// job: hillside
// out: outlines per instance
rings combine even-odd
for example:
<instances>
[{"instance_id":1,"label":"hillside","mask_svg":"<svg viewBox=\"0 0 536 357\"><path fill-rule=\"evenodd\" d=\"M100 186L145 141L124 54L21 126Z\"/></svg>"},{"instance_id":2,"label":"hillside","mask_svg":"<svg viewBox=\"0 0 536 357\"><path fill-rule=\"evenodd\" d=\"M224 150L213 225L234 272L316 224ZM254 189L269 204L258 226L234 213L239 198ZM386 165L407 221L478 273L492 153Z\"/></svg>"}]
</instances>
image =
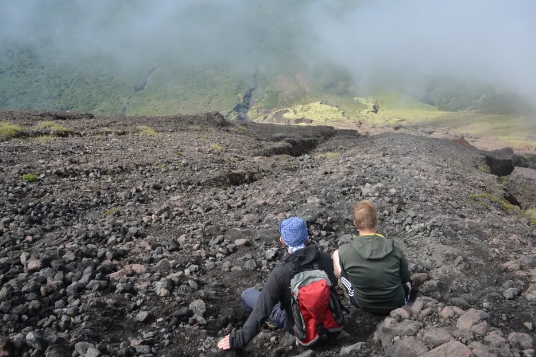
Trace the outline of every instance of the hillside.
<instances>
[{"instance_id":1,"label":"hillside","mask_svg":"<svg viewBox=\"0 0 536 357\"><path fill-rule=\"evenodd\" d=\"M209 2L200 4L190 0L181 5L166 0L156 5L134 0L112 0L103 5L91 4L76 0L61 0L49 3L32 1L26 8L6 7L3 11L15 18L6 17L0 30L0 110L23 109L72 111L98 114L161 115L192 114L217 110L230 119L256 119L275 115L288 108L320 102L331 103L344 111L345 118L351 121L372 119L362 113L368 108L368 103L354 102L353 97L383 100L393 93L421 107L446 112L466 111L498 115L527 115L532 109L513 88L476 79L445 74L439 70L422 78L411 72L390 74L387 70L365 66L350 67L340 63L338 56L316 47L320 30L327 20L321 20L312 1L239 1L225 5ZM366 13L373 2L364 0L331 2L323 13L341 19L344 13ZM335 113L324 113L327 120L337 120L341 117ZM298 109L294 119L311 114ZM407 110L404 115L416 119ZM347 32L348 39L354 38L351 32Z\"/></svg>"},{"instance_id":2,"label":"hillside","mask_svg":"<svg viewBox=\"0 0 536 357\"><path fill-rule=\"evenodd\" d=\"M536 229L532 196L534 185L519 180L536 169L535 156L483 152L461 140L452 141L394 132L372 135L324 126L292 126L228 122L218 113L189 116L153 117L99 116L40 111L0 111L3 135L0 146L0 356L214 356L218 355L279 356L431 356L455 350L468 356L529 356L534 346ZM245 287L260 286L284 253L278 243L278 222L291 215L304 216L314 243L329 252L352 237L351 207L360 199L372 199L379 208L381 232L394 240L408 258L412 275L424 295L405 310L401 308L385 319L353 309L337 345L321 347L312 353L301 350L281 332L265 330L241 353L219 353L215 347L219 338L242 324L247 316L241 311L240 293ZM514 170L511 176L501 177L488 173L500 168Z\"/></svg>"}]
</instances>

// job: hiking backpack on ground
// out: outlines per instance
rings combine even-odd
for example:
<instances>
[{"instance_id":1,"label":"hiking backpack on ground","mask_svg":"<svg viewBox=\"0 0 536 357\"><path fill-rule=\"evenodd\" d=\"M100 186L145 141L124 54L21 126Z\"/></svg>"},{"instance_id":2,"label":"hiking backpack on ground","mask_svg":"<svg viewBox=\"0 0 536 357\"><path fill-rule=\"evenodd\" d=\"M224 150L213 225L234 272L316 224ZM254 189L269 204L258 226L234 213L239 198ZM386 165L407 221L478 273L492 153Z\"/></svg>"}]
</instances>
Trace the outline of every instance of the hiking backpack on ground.
<instances>
[{"instance_id":1,"label":"hiking backpack on ground","mask_svg":"<svg viewBox=\"0 0 536 357\"><path fill-rule=\"evenodd\" d=\"M291 291L291 305L294 321L294 333L298 343L304 346L310 346L314 344L323 336L329 339L334 338L343 330L344 316L339 298L336 292L331 289L332 284L329 278L325 272L318 269L318 264L313 264L314 269L299 272L294 275L291 281L290 287Z\"/></svg>"}]
</instances>

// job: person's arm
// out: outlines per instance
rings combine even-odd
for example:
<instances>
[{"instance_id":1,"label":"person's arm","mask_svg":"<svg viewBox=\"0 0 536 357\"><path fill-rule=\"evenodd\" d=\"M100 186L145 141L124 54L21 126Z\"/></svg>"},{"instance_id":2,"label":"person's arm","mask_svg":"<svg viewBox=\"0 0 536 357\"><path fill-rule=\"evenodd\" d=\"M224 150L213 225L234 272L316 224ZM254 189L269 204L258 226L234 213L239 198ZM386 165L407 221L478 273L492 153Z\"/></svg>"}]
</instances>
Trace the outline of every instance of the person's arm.
<instances>
[{"instance_id":1,"label":"person's arm","mask_svg":"<svg viewBox=\"0 0 536 357\"><path fill-rule=\"evenodd\" d=\"M333 265L335 277L336 276L339 280L341 276L341 271L339 255L339 251L337 248L332 254Z\"/></svg>"},{"instance_id":2,"label":"person's arm","mask_svg":"<svg viewBox=\"0 0 536 357\"><path fill-rule=\"evenodd\" d=\"M262 325L269 316L274 306L280 301L282 294L277 279L276 274L272 271L260 294L255 306L252 312L241 329L230 334L229 343L230 348L234 349L243 348L261 331Z\"/></svg>"}]
</instances>

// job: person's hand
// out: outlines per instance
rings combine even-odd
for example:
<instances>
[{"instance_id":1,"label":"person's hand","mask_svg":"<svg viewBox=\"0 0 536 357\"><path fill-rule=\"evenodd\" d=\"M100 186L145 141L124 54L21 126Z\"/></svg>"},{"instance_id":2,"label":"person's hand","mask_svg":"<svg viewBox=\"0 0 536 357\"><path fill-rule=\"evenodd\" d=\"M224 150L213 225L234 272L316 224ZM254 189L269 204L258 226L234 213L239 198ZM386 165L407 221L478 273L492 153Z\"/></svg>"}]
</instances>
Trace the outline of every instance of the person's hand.
<instances>
[{"instance_id":1,"label":"person's hand","mask_svg":"<svg viewBox=\"0 0 536 357\"><path fill-rule=\"evenodd\" d=\"M217 347L220 349L225 350L229 350L230 348L230 335L228 335L223 338L223 339L218 342Z\"/></svg>"}]
</instances>

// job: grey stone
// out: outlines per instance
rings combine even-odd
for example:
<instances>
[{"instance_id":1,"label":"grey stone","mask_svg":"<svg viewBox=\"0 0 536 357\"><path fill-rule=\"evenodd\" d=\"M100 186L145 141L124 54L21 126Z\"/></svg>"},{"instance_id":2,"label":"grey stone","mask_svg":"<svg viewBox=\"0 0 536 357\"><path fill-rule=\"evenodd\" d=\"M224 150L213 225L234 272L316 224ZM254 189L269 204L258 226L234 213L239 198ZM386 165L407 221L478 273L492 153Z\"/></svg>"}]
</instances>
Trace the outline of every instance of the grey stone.
<instances>
[{"instance_id":1,"label":"grey stone","mask_svg":"<svg viewBox=\"0 0 536 357\"><path fill-rule=\"evenodd\" d=\"M199 315L195 314L192 318L194 319L197 324L202 325L206 325L207 323L206 319L203 319L205 318Z\"/></svg>"},{"instance_id":2,"label":"grey stone","mask_svg":"<svg viewBox=\"0 0 536 357\"><path fill-rule=\"evenodd\" d=\"M200 299L198 299L189 304L189 308L192 312L193 310L194 315L204 316L204 314L206 310L206 306L204 301Z\"/></svg>"},{"instance_id":3,"label":"grey stone","mask_svg":"<svg viewBox=\"0 0 536 357\"><path fill-rule=\"evenodd\" d=\"M513 348L521 350L532 349L534 344L533 343L533 339L529 334L513 332L509 334L507 339L510 343Z\"/></svg>"},{"instance_id":4,"label":"grey stone","mask_svg":"<svg viewBox=\"0 0 536 357\"><path fill-rule=\"evenodd\" d=\"M146 311L141 311L136 315L135 320L136 321L144 323L144 322L148 322L149 319L151 315L150 312Z\"/></svg>"},{"instance_id":5,"label":"grey stone","mask_svg":"<svg viewBox=\"0 0 536 357\"><path fill-rule=\"evenodd\" d=\"M76 259L76 255L71 251L67 251L62 258L67 261L70 262L75 260Z\"/></svg>"},{"instance_id":6,"label":"grey stone","mask_svg":"<svg viewBox=\"0 0 536 357\"><path fill-rule=\"evenodd\" d=\"M469 309L466 313L459 317L457 323L457 329L469 329L474 331L473 326L478 325L481 323L486 323L488 326L490 319L489 314L483 311L474 309Z\"/></svg>"},{"instance_id":7,"label":"grey stone","mask_svg":"<svg viewBox=\"0 0 536 357\"><path fill-rule=\"evenodd\" d=\"M46 341L36 332L31 332L26 335L26 341L28 345L35 349L40 351L44 351L46 347Z\"/></svg>"},{"instance_id":8,"label":"grey stone","mask_svg":"<svg viewBox=\"0 0 536 357\"><path fill-rule=\"evenodd\" d=\"M400 339L397 341L390 347L385 351L387 357L411 357L420 356L428 351L428 349L421 340L411 336Z\"/></svg>"},{"instance_id":9,"label":"grey stone","mask_svg":"<svg viewBox=\"0 0 536 357\"><path fill-rule=\"evenodd\" d=\"M166 279L163 279L155 284L155 291L158 296L163 297L169 296L171 291L173 290L173 285L171 281Z\"/></svg>"},{"instance_id":10,"label":"grey stone","mask_svg":"<svg viewBox=\"0 0 536 357\"><path fill-rule=\"evenodd\" d=\"M100 351L96 348L92 346L90 346L87 350L85 355L83 356L86 357L97 357L101 356L101 355Z\"/></svg>"},{"instance_id":11,"label":"grey stone","mask_svg":"<svg viewBox=\"0 0 536 357\"><path fill-rule=\"evenodd\" d=\"M136 347L136 352L139 354L151 354L151 347L147 345L139 345L137 346Z\"/></svg>"},{"instance_id":12,"label":"grey stone","mask_svg":"<svg viewBox=\"0 0 536 357\"><path fill-rule=\"evenodd\" d=\"M44 265L42 261L37 259L32 259L27 262L27 268L29 272L34 272L43 269Z\"/></svg>"},{"instance_id":13,"label":"grey stone","mask_svg":"<svg viewBox=\"0 0 536 357\"><path fill-rule=\"evenodd\" d=\"M269 261L273 260L276 257L277 253L277 248L271 248L267 250L265 256L268 261Z\"/></svg>"},{"instance_id":14,"label":"grey stone","mask_svg":"<svg viewBox=\"0 0 536 357\"><path fill-rule=\"evenodd\" d=\"M409 320L405 320L399 323L394 318L388 317L383 322L379 324L374 334L374 341L381 341L384 348L391 346L393 342L393 338L396 336L414 336L418 333L422 326L421 322Z\"/></svg>"},{"instance_id":15,"label":"grey stone","mask_svg":"<svg viewBox=\"0 0 536 357\"><path fill-rule=\"evenodd\" d=\"M536 208L536 190L533 189L536 187L536 170L525 168L516 167L509 178L506 186L506 190L510 197L516 200L522 209Z\"/></svg>"},{"instance_id":16,"label":"grey stone","mask_svg":"<svg viewBox=\"0 0 536 357\"><path fill-rule=\"evenodd\" d=\"M240 246L248 246L252 243L248 240L249 239L243 238L239 239L236 239L234 242L235 246L239 247Z\"/></svg>"},{"instance_id":17,"label":"grey stone","mask_svg":"<svg viewBox=\"0 0 536 357\"><path fill-rule=\"evenodd\" d=\"M466 310L470 308L470 306L468 302L464 299L459 297L453 297L448 299L447 304L450 305L458 307L464 310Z\"/></svg>"},{"instance_id":18,"label":"grey stone","mask_svg":"<svg viewBox=\"0 0 536 357\"><path fill-rule=\"evenodd\" d=\"M510 300L514 300L516 296L517 296L520 294L520 290L517 288L509 288L502 292L505 299Z\"/></svg>"},{"instance_id":19,"label":"grey stone","mask_svg":"<svg viewBox=\"0 0 536 357\"><path fill-rule=\"evenodd\" d=\"M444 357L448 356L455 357L475 357L474 353L467 347L463 344L457 341L451 341L440 346L422 355L418 355L421 357Z\"/></svg>"},{"instance_id":20,"label":"grey stone","mask_svg":"<svg viewBox=\"0 0 536 357\"><path fill-rule=\"evenodd\" d=\"M450 341L452 336L446 329L442 328L429 328L421 330L420 335L421 338L428 347L432 349L438 346Z\"/></svg>"},{"instance_id":21,"label":"grey stone","mask_svg":"<svg viewBox=\"0 0 536 357\"><path fill-rule=\"evenodd\" d=\"M366 350L366 343L364 342L358 342L358 343L351 345L342 347L340 351L340 356L342 356L355 355L356 353L365 352Z\"/></svg>"},{"instance_id":22,"label":"grey stone","mask_svg":"<svg viewBox=\"0 0 536 357\"><path fill-rule=\"evenodd\" d=\"M247 270L253 270L257 268L257 263L252 259L248 260L244 263L244 269Z\"/></svg>"},{"instance_id":23,"label":"grey stone","mask_svg":"<svg viewBox=\"0 0 536 357\"><path fill-rule=\"evenodd\" d=\"M4 287L0 289L0 302L5 301L11 300L12 294L8 289L7 287Z\"/></svg>"}]
</instances>

